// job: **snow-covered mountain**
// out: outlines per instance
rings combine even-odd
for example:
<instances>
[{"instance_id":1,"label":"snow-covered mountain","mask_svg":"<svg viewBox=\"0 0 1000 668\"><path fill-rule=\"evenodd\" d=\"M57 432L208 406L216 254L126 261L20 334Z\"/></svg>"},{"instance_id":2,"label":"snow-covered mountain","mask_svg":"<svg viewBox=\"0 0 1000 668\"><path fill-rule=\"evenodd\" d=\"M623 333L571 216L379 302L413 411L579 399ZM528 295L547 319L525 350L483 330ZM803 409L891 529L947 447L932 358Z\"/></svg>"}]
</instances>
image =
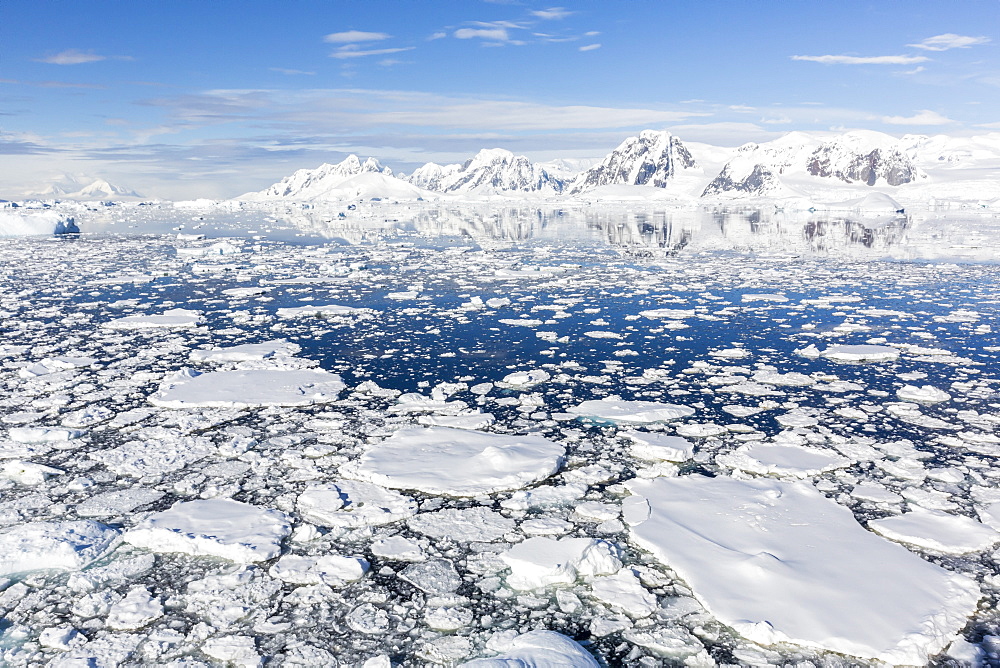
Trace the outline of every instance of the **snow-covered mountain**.
<instances>
[{"instance_id":1,"label":"snow-covered mountain","mask_svg":"<svg viewBox=\"0 0 1000 668\"><path fill-rule=\"evenodd\" d=\"M337 190L348 180L363 174L373 174L382 176L387 179L384 183L390 190L396 187L396 181L400 185L409 185L392 176L392 170L386 167L384 169L376 159L370 157L363 162L357 156L352 154L338 164L325 163L314 169L301 169L264 190L243 194L239 199L254 201L283 200L339 199Z\"/></svg>"},{"instance_id":2,"label":"snow-covered mountain","mask_svg":"<svg viewBox=\"0 0 1000 668\"><path fill-rule=\"evenodd\" d=\"M898 186L927 178L926 174L916 165L912 151L907 150L907 144L886 134L867 131L854 131L828 138L820 138L794 131L775 141L760 144L750 143L742 146L703 192L702 196L789 196L810 188L831 186L815 179L830 179L849 184L867 186Z\"/></svg>"},{"instance_id":3,"label":"snow-covered mountain","mask_svg":"<svg viewBox=\"0 0 1000 668\"><path fill-rule=\"evenodd\" d=\"M406 180L420 187L440 192L485 195L499 195L511 193L532 193L550 195L562 192L565 183L524 156L518 156L507 150L495 148L482 150L464 164L441 166L434 163L429 163L414 171Z\"/></svg>"},{"instance_id":4,"label":"snow-covered mountain","mask_svg":"<svg viewBox=\"0 0 1000 668\"><path fill-rule=\"evenodd\" d=\"M596 187L610 185L644 185L665 188L669 182L680 170L696 168L697 164L689 151L678 138L665 131L646 130L636 137L629 137L610 153L598 164L580 174L566 189L571 193L578 193Z\"/></svg>"},{"instance_id":5,"label":"snow-covered mountain","mask_svg":"<svg viewBox=\"0 0 1000 668\"><path fill-rule=\"evenodd\" d=\"M62 175L38 192L26 193L26 197L41 199L96 200L138 198L143 197L133 190L123 186L111 183L105 179L80 176Z\"/></svg>"}]
</instances>

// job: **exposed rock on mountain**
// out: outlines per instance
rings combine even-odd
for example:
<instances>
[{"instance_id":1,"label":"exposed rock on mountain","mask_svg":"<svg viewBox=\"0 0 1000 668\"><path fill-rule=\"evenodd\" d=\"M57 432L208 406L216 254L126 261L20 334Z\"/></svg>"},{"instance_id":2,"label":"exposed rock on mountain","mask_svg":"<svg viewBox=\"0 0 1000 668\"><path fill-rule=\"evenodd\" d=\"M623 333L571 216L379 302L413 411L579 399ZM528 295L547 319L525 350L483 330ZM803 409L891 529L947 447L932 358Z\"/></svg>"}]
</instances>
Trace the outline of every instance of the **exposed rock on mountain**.
<instances>
[{"instance_id":1,"label":"exposed rock on mountain","mask_svg":"<svg viewBox=\"0 0 1000 668\"><path fill-rule=\"evenodd\" d=\"M664 189L678 170L697 167L696 163L688 150L681 141L668 132L647 130L634 137L627 138L599 164L592 167L578 176L568 188L568 192L575 193L605 185L647 185Z\"/></svg>"},{"instance_id":2,"label":"exposed rock on mountain","mask_svg":"<svg viewBox=\"0 0 1000 668\"><path fill-rule=\"evenodd\" d=\"M382 167L376 159L370 157L362 163L358 157L353 154L337 165L325 163L314 169L301 169L264 190L243 195L240 199L255 200L288 199L303 200L318 198L322 200L328 192L335 189L347 180L364 173L382 174L387 177L392 177L391 169Z\"/></svg>"},{"instance_id":3,"label":"exposed rock on mountain","mask_svg":"<svg viewBox=\"0 0 1000 668\"><path fill-rule=\"evenodd\" d=\"M554 194L563 191L564 183L524 156L518 156L504 149L484 149L462 165L441 166L431 162L414 171L406 180L420 187L441 192L493 195L514 192L524 192L544 194Z\"/></svg>"},{"instance_id":4,"label":"exposed rock on mountain","mask_svg":"<svg viewBox=\"0 0 1000 668\"><path fill-rule=\"evenodd\" d=\"M813 152L808 161L806 168L810 175L824 177L835 177L847 182L861 182L873 187L882 178L890 187L912 182L924 175L914 164L910 157L900 149L899 141L881 133L865 132L851 132L824 143Z\"/></svg>"}]
</instances>

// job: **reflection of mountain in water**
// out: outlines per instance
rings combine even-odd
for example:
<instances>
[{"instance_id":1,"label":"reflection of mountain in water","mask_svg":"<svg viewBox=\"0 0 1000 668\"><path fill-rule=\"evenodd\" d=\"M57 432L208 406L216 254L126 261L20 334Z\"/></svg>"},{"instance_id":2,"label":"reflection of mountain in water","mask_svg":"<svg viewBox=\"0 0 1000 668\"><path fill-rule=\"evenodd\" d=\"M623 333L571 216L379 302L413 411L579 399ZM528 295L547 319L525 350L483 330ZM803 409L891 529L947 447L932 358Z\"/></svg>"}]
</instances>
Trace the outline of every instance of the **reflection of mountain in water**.
<instances>
[{"instance_id":1,"label":"reflection of mountain in water","mask_svg":"<svg viewBox=\"0 0 1000 668\"><path fill-rule=\"evenodd\" d=\"M300 230L357 244L415 235L428 238L459 237L484 245L525 242L535 240L555 242L583 241L613 246L633 254L673 254L687 250L728 250L747 251L879 253L903 244L911 222L905 215L840 217L816 213L793 213L755 208L717 208L694 210L624 210L610 207L574 208L503 207L484 205L452 205L429 204L400 207L370 207L346 211L309 210L285 215L285 219Z\"/></svg>"}]
</instances>

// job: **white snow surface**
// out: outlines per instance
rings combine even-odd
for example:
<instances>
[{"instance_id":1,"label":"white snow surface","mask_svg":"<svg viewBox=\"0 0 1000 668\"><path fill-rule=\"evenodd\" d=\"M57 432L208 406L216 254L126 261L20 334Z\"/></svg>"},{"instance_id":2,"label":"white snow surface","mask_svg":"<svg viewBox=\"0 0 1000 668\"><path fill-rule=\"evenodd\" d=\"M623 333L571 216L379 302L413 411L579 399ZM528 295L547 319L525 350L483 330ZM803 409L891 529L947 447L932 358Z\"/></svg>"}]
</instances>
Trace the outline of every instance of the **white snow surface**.
<instances>
[{"instance_id":1,"label":"white snow surface","mask_svg":"<svg viewBox=\"0 0 1000 668\"><path fill-rule=\"evenodd\" d=\"M974 611L980 595L978 585L968 578L942 569L861 528L850 511L828 500L807 483L764 479L746 480L692 476L631 481L627 485L635 496L626 499L624 510L633 540L670 566L690 585L699 601L718 619L748 639L764 645L788 642L896 664L919 665L948 644Z\"/></svg>"},{"instance_id":2,"label":"white snow surface","mask_svg":"<svg viewBox=\"0 0 1000 668\"><path fill-rule=\"evenodd\" d=\"M951 554L962 554L984 550L1000 541L1000 533L988 526L967 517L938 510L925 509L913 504L912 511L901 515L867 521L868 526L875 532L892 540L916 546L933 552Z\"/></svg>"},{"instance_id":3,"label":"white snow surface","mask_svg":"<svg viewBox=\"0 0 1000 668\"><path fill-rule=\"evenodd\" d=\"M576 406L567 408L568 413L582 417L592 417L615 422L632 423L647 423L668 421L690 416L695 414L694 409L680 405L648 401L629 401L616 398L609 398L597 400L587 400Z\"/></svg>"},{"instance_id":4,"label":"white snow surface","mask_svg":"<svg viewBox=\"0 0 1000 668\"><path fill-rule=\"evenodd\" d=\"M615 574L621 568L620 551L611 543L600 539L571 537L559 539L540 536L522 541L501 555L501 559L512 569L506 578L507 585L518 590L532 590L557 585L568 585L583 577Z\"/></svg>"},{"instance_id":5,"label":"white snow surface","mask_svg":"<svg viewBox=\"0 0 1000 668\"><path fill-rule=\"evenodd\" d=\"M719 455L716 461L721 465L751 473L784 477L803 478L850 465L850 460L833 452L813 447L784 443L753 443L742 446L731 453Z\"/></svg>"},{"instance_id":6,"label":"white snow surface","mask_svg":"<svg viewBox=\"0 0 1000 668\"><path fill-rule=\"evenodd\" d=\"M112 329L147 329L170 328L183 328L194 327L203 321L200 311L187 309L170 309L158 315L141 315L129 316L117 319L104 323L105 327Z\"/></svg>"},{"instance_id":7,"label":"white snow surface","mask_svg":"<svg viewBox=\"0 0 1000 668\"><path fill-rule=\"evenodd\" d=\"M125 542L157 552L180 552L195 555L214 556L241 563L253 563L270 560L278 556L282 540L290 533L291 527L286 516L281 512L227 499L207 499L177 503L169 509L151 515L124 534Z\"/></svg>"},{"instance_id":8,"label":"white snow surface","mask_svg":"<svg viewBox=\"0 0 1000 668\"><path fill-rule=\"evenodd\" d=\"M579 644L566 636L552 631L538 630L519 635L503 643L502 653L490 658L475 659L461 664L462 668L599 668L600 664Z\"/></svg>"},{"instance_id":9,"label":"white snow surface","mask_svg":"<svg viewBox=\"0 0 1000 668\"><path fill-rule=\"evenodd\" d=\"M352 528L384 525L410 517L417 512L418 506L414 499L372 483L348 480L339 480L328 483L309 486L298 496L297 509L304 518L320 526L342 528Z\"/></svg>"},{"instance_id":10,"label":"white snow surface","mask_svg":"<svg viewBox=\"0 0 1000 668\"><path fill-rule=\"evenodd\" d=\"M891 347L878 345L837 345L829 347L821 353L822 357L845 362L875 362L892 361L899 357L899 350Z\"/></svg>"},{"instance_id":11,"label":"white snow surface","mask_svg":"<svg viewBox=\"0 0 1000 668\"><path fill-rule=\"evenodd\" d=\"M345 386L339 375L320 369L254 369L209 372L195 375L183 374L167 379L156 392L149 397L149 402L157 406L169 408L197 408L201 407L242 408L265 406L302 406L326 403L336 400Z\"/></svg>"},{"instance_id":12,"label":"white snow surface","mask_svg":"<svg viewBox=\"0 0 1000 668\"><path fill-rule=\"evenodd\" d=\"M229 347L192 351L190 360L198 362L214 362L221 363L226 362L255 361L275 358L292 357L302 350L300 346L283 339L277 339L259 343L238 345Z\"/></svg>"},{"instance_id":13,"label":"white snow surface","mask_svg":"<svg viewBox=\"0 0 1000 668\"><path fill-rule=\"evenodd\" d=\"M31 522L17 525L0 532L0 575L5 575L42 569L75 570L82 568L107 552L119 536L119 531L91 520L54 522Z\"/></svg>"},{"instance_id":14,"label":"white snow surface","mask_svg":"<svg viewBox=\"0 0 1000 668\"><path fill-rule=\"evenodd\" d=\"M456 496L473 496L524 487L554 474L561 466L565 450L562 446L536 435L510 435L441 427L401 429L382 442L370 447L361 457L353 472L364 479L390 488L419 490L426 493Z\"/></svg>"}]
</instances>

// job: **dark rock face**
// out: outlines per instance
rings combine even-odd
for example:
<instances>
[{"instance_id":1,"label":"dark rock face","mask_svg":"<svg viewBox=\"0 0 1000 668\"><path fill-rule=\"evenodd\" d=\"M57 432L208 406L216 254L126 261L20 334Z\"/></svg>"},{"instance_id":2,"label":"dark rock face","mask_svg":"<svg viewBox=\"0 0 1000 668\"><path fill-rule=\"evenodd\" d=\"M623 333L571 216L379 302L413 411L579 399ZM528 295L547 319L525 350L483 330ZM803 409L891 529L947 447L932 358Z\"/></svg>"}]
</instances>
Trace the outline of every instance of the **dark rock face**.
<instances>
[{"instance_id":1,"label":"dark rock face","mask_svg":"<svg viewBox=\"0 0 1000 668\"><path fill-rule=\"evenodd\" d=\"M689 151L680 140L666 132L644 131L637 137L629 137L599 164L581 174L569 187L569 191L574 193L605 185L645 185L664 188L678 169L697 167L696 163Z\"/></svg>"},{"instance_id":2,"label":"dark rock face","mask_svg":"<svg viewBox=\"0 0 1000 668\"><path fill-rule=\"evenodd\" d=\"M810 156L806 171L815 176L837 178L850 183L864 183L873 187L879 178L884 178L889 186L896 186L915 181L918 175L910 159L897 150L883 150L877 148L866 154L857 154L849 157L847 161L836 159L831 148L824 144Z\"/></svg>"},{"instance_id":3,"label":"dark rock face","mask_svg":"<svg viewBox=\"0 0 1000 668\"><path fill-rule=\"evenodd\" d=\"M730 165L726 165L722 171L705 189L702 194L703 197L729 192L740 192L755 195L765 195L780 186L776 177L766 166L757 164L750 174L743 179L733 180Z\"/></svg>"},{"instance_id":4,"label":"dark rock face","mask_svg":"<svg viewBox=\"0 0 1000 668\"><path fill-rule=\"evenodd\" d=\"M466 162L455 178L442 188L446 192L463 192L488 189L498 192L509 191L524 191L528 192L549 191L557 193L562 191L564 183L524 157L494 150L490 152L483 152Z\"/></svg>"}]
</instances>

